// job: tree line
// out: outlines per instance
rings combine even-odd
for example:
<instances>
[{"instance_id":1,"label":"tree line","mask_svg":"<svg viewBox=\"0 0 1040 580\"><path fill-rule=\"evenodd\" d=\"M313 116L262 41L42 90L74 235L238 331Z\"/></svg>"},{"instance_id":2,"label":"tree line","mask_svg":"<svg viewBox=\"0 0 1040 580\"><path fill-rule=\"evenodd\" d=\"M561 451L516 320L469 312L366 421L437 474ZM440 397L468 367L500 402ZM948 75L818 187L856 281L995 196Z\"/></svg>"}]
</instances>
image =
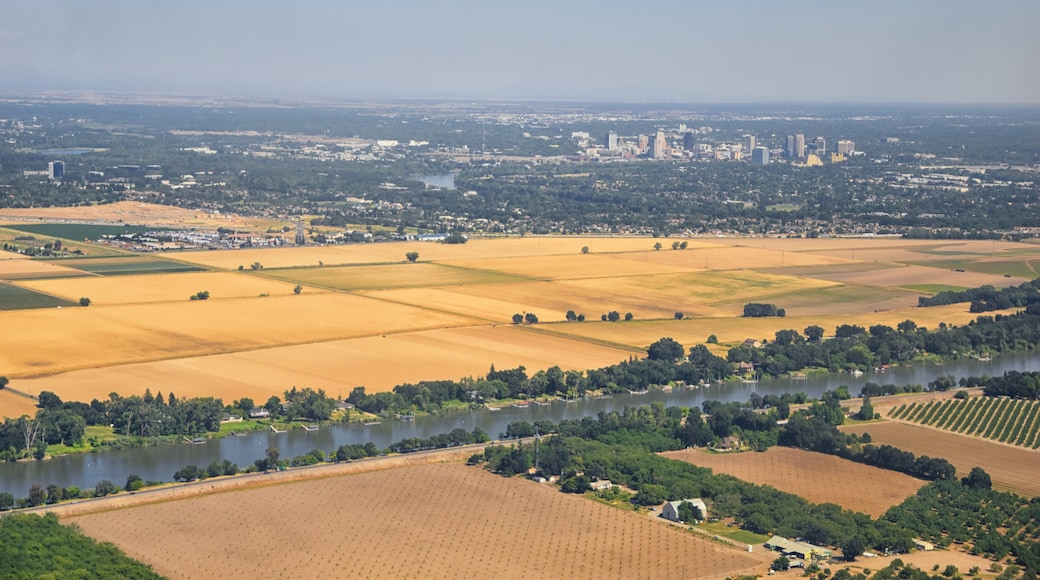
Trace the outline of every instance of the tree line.
<instances>
[{"instance_id":1,"label":"tree line","mask_svg":"<svg viewBox=\"0 0 1040 580\"><path fill-rule=\"evenodd\" d=\"M957 303L971 302L970 312L977 313L1014 308L1023 308L1040 301L1040 278L1019 285L1005 288L997 289L991 285L986 285L976 288L959 291L942 291L930 297L919 297L918 302L919 307L939 306Z\"/></svg>"}]
</instances>

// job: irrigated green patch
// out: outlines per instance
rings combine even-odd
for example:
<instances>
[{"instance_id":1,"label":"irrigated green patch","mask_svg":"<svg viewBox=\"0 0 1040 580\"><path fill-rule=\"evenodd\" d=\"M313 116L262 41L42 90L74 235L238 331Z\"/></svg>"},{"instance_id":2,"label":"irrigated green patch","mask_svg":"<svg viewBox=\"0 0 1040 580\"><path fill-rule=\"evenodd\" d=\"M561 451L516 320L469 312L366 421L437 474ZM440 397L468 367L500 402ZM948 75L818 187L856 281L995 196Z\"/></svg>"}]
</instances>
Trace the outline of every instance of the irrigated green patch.
<instances>
[{"instance_id":1,"label":"irrigated green patch","mask_svg":"<svg viewBox=\"0 0 1040 580\"><path fill-rule=\"evenodd\" d=\"M100 258L81 258L54 260L53 263L91 273L108 276L138 274L193 272L206 271L202 267L150 256L125 255Z\"/></svg>"},{"instance_id":2,"label":"irrigated green patch","mask_svg":"<svg viewBox=\"0 0 1040 580\"><path fill-rule=\"evenodd\" d=\"M47 308L69 306L78 306L78 303L9 284L0 283L0 310L17 310Z\"/></svg>"},{"instance_id":3,"label":"irrigated green patch","mask_svg":"<svg viewBox=\"0 0 1040 580\"><path fill-rule=\"evenodd\" d=\"M434 287L505 283L523 281L527 278L493 272L420 262L379 265L322 267L264 270L263 275L287 281L348 291L397 289L402 288Z\"/></svg>"},{"instance_id":4,"label":"irrigated green patch","mask_svg":"<svg viewBox=\"0 0 1040 580\"><path fill-rule=\"evenodd\" d=\"M721 522L702 523L695 526L695 528L717 536L723 537L746 544L761 544L769 540L769 536L757 534L744 530L735 525L731 525Z\"/></svg>"},{"instance_id":5,"label":"irrigated green patch","mask_svg":"<svg viewBox=\"0 0 1040 580\"><path fill-rule=\"evenodd\" d=\"M968 287L938 284L915 284L902 286L902 288L913 291L930 294L937 294L941 292L948 291L960 292L966 290Z\"/></svg>"},{"instance_id":6,"label":"irrigated green patch","mask_svg":"<svg viewBox=\"0 0 1040 580\"><path fill-rule=\"evenodd\" d=\"M911 264L934 267L943 267L955 270L1025 278L1031 279L1037 277L1040 266L1040 259L1031 256L1020 260L1001 260L997 261L989 260L942 260L923 262L913 262Z\"/></svg>"},{"instance_id":7,"label":"irrigated green patch","mask_svg":"<svg viewBox=\"0 0 1040 580\"><path fill-rule=\"evenodd\" d=\"M168 228L163 228L146 226L77 224L27 224L23 225L13 225L5 226L9 229L16 230L50 238L59 238L77 241L92 240L97 240L106 235L115 235L127 233L142 233L152 231L166 231Z\"/></svg>"}]
</instances>

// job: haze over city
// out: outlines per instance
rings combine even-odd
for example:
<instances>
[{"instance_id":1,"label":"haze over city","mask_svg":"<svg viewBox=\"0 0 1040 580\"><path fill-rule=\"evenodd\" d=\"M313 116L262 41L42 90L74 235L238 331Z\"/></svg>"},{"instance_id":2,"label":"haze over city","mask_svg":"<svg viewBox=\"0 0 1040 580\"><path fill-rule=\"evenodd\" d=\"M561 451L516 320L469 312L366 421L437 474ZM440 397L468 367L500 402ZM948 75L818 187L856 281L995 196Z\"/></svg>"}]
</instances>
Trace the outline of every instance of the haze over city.
<instances>
[{"instance_id":1,"label":"haze over city","mask_svg":"<svg viewBox=\"0 0 1040 580\"><path fill-rule=\"evenodd\" d=\"M511 4L466 1L434 4L409 0L378 3L342 3L320 0L291 4L245 1L156 3L107 0L85 3L44 0L7 5L0 31L0 89L8 91L54 91L143 92L242 97L307 97L349 99L432 98L662 102L865 102L1030 104L1040 102L1040 78L1033 69L1040 42L1033 29L1040 20L1040 4L1030 0L984 3L961 1L839 3L749 1L737 3L667 2L634 3L577 1L560 4L540 0Z\"/></svg>"}]
</instances>

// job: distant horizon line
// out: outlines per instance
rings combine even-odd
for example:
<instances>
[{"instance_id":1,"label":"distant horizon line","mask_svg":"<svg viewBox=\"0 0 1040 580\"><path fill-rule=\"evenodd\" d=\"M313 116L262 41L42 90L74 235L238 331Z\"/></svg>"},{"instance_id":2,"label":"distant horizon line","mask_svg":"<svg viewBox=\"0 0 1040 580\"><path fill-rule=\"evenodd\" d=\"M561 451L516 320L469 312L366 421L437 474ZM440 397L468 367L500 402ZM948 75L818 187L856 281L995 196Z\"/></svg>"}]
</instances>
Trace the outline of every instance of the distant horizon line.
<instances>
[{"instance_id":1,"label":"distant horizon line","mask_svg":"<svg viewBox=\"0 0 1040 580\"><path fill-rule=\"evenodd\" d=\"M744 101L734 100L602 100L556 97L432 96L371 96L367 97L291 96L220 95L198 92L140 91L70 89L0 89L0 101L56 102L111 105L122 104L158 104L155 100L166 100L203 107L221 104L287 106L334 106L417 103L430 104L442 103L465 104L571 105L661 107L839 107L892 107L915 108L927 107L954 108L1000 108L1019 109L1040 108L1040 102L984 101L961 102L943 101L905 101L801 100L785 99ZM98 102L101 99L111 99L115 102Z\"/></svg>"}]
</instances>

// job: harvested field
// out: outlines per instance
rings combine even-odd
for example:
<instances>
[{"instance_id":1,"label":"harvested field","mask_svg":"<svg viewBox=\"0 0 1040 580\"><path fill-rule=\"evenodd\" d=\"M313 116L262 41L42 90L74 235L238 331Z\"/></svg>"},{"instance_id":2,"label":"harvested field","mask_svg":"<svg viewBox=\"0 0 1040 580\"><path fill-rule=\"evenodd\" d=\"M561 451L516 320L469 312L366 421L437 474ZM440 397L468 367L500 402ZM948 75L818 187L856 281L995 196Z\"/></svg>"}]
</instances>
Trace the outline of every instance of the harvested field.
<instances>
[{"instance_id":1,"label":"harvested field","mask_svg":"<svg viewBox=\"0 0 1040 580\"><path fill-rule=\"evenodd\" d=\"M494 271L541 280L564 280L588 278L598 279L611 277L640 276L686 272L690 269L660 264L642 260L644 254L640 251L638 260L625 259L634 254L579 254L548 256L528 256L509 258L491 258L475 260L449 260L444 263L466 268Z\"/></svg>"},{"instance_id":2,"label":"harvested field","mask_svg":"<svg viewBox=\"0 0 1040 580\"><path fill-rule=\"evenodd\" d=\"M234 250L226 252L189 252L178 254L176 259L217 268L234 269L241 265L248 266L257 260L267 268L276 268L300 266L317 266L320 260L326 265L371 264L394 263L404 261L406 252L415 251L420 254L420 261L453 262L457 260L468 260L490 258L502 259L525 256L580 255L582 246L593 247L593 254L630 251L644 251L648 237L622 238L543 237L506 238L474 238L463 244L454 245L431 242L403 242L340 246Z\"/></svg>"},{"instance_id":3,"label":"harvested field","mask_svg":"<svg viewBox=\"0 0 1040 580\"><path fill-rule=\"evenodd\" d=\"M834 456L785 447L774 447L763 453L746 452L717 454L695 449L661 453L665 457L710 468L715 472L731 475L745 481L761 485L770 485L780 490L797 495L813 503L833 503L847 509L867 514L875 518L917 492L926 482L903 474L856 463ZM820 485L819 477L826 473L827 485Z\"/></svg>"},{"instance_id":4,"label":"harvested field","mask_svg":"<svg viewBox=\"0 0 1040 580\"><path fill-rule=\"evenodd\" d=\"M904 287L923 284L938 284L968 288L978 287L987 284L999 287L1021 284L1025 279L1009 278L998 275L967 271L958 272L948 268L938 268L927 266L903 266L880 270L846 273L837 277L839 281L852 284L887 287Z\"/></svg>"},{"instance_id":5,"label":"harvested field","mask_svg":"<svg viewBox=\"0 0 1040 580\"><path fill-rule=\"evenodd\" d=\"M436 379L455 379L486 374L492 364L501 369L523 365L531 372L557 365L566 370L583 370L614 364L629 357L632 352L535 332L527 328L501 325L432 330L265 349L243 352L86 369L31 379L11 378L11 386L25 392L53 391L66 400L88 401L95 397L104 398L113 390L125 396L143 393L146 387L153 391L176 392L178 396L222 396L226 402L243 397L263 400L272 395L281 396L289 384L321 388L332 394L364 385L369 393L387 391L397 384ZM406 353L407 364L401 364L402 353ZM0 404L0 416L6 415L6 409Z\"/></svg>"},{"instance_id":6,"label":"harvested field","mask_svg":"<svg viewBox=\"0 0 1040 580\"><path fill-rule=\"evenodd\" d=\"M840 314L860 314L871 313L881 310L906 309L917 306L919 294L905 290L849 285L841 285L806 290L771 296L766 301L786 309L787 316L820 316ZM739 300L729 304L729 311L738 316L742 314L746 300Z\"/></svg>"},{"instance_id":7,"label":"harvested field","mask_svg":"<svg viewBox=\"0 0 1040 580\"><path fill-rule=\"evenodd\" d=\"M298 268L282 270L264 270L262 274L268 277L349 291L401 288L454 286L478 284L494 284L519 281L518 277L484 271L420 262L421 263L392 264L373 266L354 266L307 268Z\"/></svg>"},{"instance_id":8,"label":"harvested field","mask_svg":"<svg viewBox=\"0 0 1040 580\"><path fill-rule=\"evenodd\" d=\"M34 400L19 395L4 389L0 389L0 421L4 418L14 418L23 415L28 415L33 416L38 409Z\"/></svg>"},{"instance_id":9,"label":"harvested field","mask_svg":"<svg viewBox=\"0 0 1040 580\"><path fill-rule=\"evenodd\" d=\"M51 280L24 281L20 285L40 291L76 300L83 296L90 297L93 305L104 305L169 302L187 302L191 295L203 290L209 291L213 301L226 298L251 298L266 294L270 296L287 296L293 294L294 285L288 282L278 281L242 273L215 272L137 275L131 281L117 277L97 277ZM315 289L307 288L303 292L312 293Z\"/></svg>"},{"instance_id":10,"label":"harvested field","mask_svg":"<svg viewBox=\"0 0 1040 580\"><path fill-rule=\"evenodd\" d=\"M779 268L827 265L846 262L845 259L810 253L789 252L782 249L764 249L742 246L746 240L740 239L731 241L721 241L710 247L697 247L680 250L663 249L659 252L639 253L632 253L619 256L629 260L637 260L683 267L688 269L727 270L740 270L766 268Z\"/></svg>"},{"instance_id":11,"label":"harvested field","mask_svg":"<svg viewBox=\"0 0 1040 580\"><path fill-rule=\"evenodd\" d=\"M631 512L625 512L522 479L504 478L458 463L440 463L267 486L68 518L90 536L112 543L171 578L255 577L460 578L600 577L721 578L763 568L762 558L733 550ZM292 519L272 515L271 506L291 507Z\"/></svg>"},{"instance_id":12,"label":"harvested field","mask_svg":"<svg viewBox=\"0 0 1040 580\"><path fill-rule=\"evenodd\" d=\"M662 337L669 336L688 347L704 342L710 334L715 334L721 343L734 344L749 338L772 340L778 330L794 329L800 332L808 326L816 324L824 328L828 336L833 335L834 329L840 324L855 324L865 327L882 324L895 328L898 323L908 319L916 321L918 326L933 329L941 322L956 325L965 324L979 316L968 312L968 304L956 304L941 307L900 309L881 312L867 312L856 314L815 315L759 318L718 317L677 320L640 320L610 323L594 322L539 325L542 330L608 343L643 349Z\"/></svg>"},{"instance_id":13,"label":"harvested field","mask_svg":"<svg viewBox=\"0 0 1040 580\"><path fill-rule=\"evenodd\" d=\"M0 339L0 366L9 378L128 363L178 358L412 331L473 325L472 319L340 293L306 293L298 295L235 299L216 299L170 303L17 311L0 313L0 324L6 331ZM32 336L32 348L27 347L25 336Z\"/></svg>"},{"instance_id":14,"label":"harvested field","mask_svg":"<svg viewBox=\"0 0 1040 580\"><path fill-rule=\"evenodd\" d=\"M87 221L97 221L115 224L145 224L162 225L170 227L183 227L202 226L238 228L261 225L262 220L254 218L242 218L234 214L209 214L196 210L184 209L171 206L131 201L122 201L109 204L69 207L0 208L0 219L5 219L24 221L38 220L57 221L64 220Z\"/></svg>"},{"instance_id":15,"label":"harvested field","mask_svg":"<svg viewBox=\"0 0 1040 580\"><path fill-rule=\"evenodd\" d=\"M884 422L842 427L841 431L858 433L869 432L875 443L888 444L914 454L945 458L956 467L958 476L966 476L974 466L981 467L991 476L994 488L1003 491L1010 491L1026 497L1040 496L1040 451L1028 450L917 425L893 421Z\"/></svg>"},{"instance_id":16,"label":"harvested field","mask_svg":"<svg viewBox=\"0 0 1040 580\"><path fill-rule=\"evenodd\" d=\"M86 276L87 274L81 271L48 262L23 258L5 259L8 257L3 255L4 259L0 259L0 280L12 280L60 277ZM16 253L10 256L18 256Z\"/></svg>"},{"instance_id":17,"label":"harvested field","mask_svg":"<svg viewBox=\"0 0 1040 580\"><path fill-rule=\"evenodd\" d=\"M534 312L543 321L563 321L567 310L584 313L589 320L598 320L602 314L615 310L622 314L632 312L637 319L654 318L671 319L677 310L691 316L739 315L743 307L743 301L738 312L716 309L712 305L721 300L739 299L746 301L765 299L776 293L791 293L833 285L831 283L801 278L761 274L748 271L691 273L633 276L491 285L477 285L453 288L426 288L370 293L375 297L443 310L494 321L508 322L513 313Z\"/></svg>"}]
</instances>

